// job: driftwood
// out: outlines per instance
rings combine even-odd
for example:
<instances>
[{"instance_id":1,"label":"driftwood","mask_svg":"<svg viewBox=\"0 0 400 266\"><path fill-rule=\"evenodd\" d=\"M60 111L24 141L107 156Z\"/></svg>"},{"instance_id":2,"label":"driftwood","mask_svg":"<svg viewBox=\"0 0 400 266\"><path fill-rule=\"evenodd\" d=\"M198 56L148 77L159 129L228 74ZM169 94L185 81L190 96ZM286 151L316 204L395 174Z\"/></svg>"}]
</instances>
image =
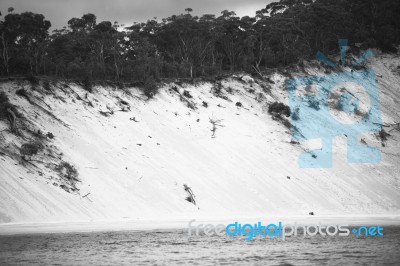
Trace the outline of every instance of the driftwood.
<instances>
[{"instance_id":1,"label":"driftwood","mask_svg":"<svg viewBox=\"0 0 400 266\"><path fill-rule=\"evenodd\" d=\"M189 194L187 198L185 199L188 201L194 204L195 206L196 204L195 196L194 194L190 187L185 184L182 186L184 186L184 190Z\"/></svg>"},{"instance_id":2,"label":"driftwood","mask_svg":"<svg viewBox=\"0 0 400 266\"><path fill-rule=\"evenodd\" d=\"M107 117L110 115L113 115L114 114L113 111L101 111L100 109L99 113L104 116Z\"/></svg>"},{"instance_id":3,"label":"driftwood","mask_svg":"<svg viewBox=\"0 0 400 266\"><path fill-rule=\"evenodd\" d=\"M213 132L212 137L213 138L215 138L215 134L217 129L217 126L224 127L224 126L220 124L222 120L223 119L216 120L209 118L210 123L212 124L212 128L211 131Z\"/></svg>"},{"instance_id":4,"label":"driftwood","mask_svg":"<svg viewBox=\"0 0 400 266\"><path fill-rule=\"evenodd\" d=\"M130 112L131 111L130 106L125 106L127 107L123 107L119 110L116 111L125 112Z\"/></svg>"}]
</instances>

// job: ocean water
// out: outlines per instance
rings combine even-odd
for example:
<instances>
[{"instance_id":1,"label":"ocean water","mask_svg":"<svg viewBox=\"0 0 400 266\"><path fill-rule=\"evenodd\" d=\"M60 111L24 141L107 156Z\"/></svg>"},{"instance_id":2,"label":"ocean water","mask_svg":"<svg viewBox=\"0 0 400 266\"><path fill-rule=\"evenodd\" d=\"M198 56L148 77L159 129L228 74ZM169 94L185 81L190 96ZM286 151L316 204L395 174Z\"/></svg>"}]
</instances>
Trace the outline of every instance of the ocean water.
<instances>
[{"instance_id":1,"label":"ocean water","mask_svg":"<svg viewBox=\"0 0 400 266\"><path fill-rule=\"evenodd\" d=\"M123 231L113 232L65 233L0 236L0 265L168 265L334 265L400 265L400 227L384 227L384 236L369 237L352 235L344 237L325 237L321 236L311 237L296 236L283 240L277 237L259 237L247 242L243 237L211 236L202 235L189 237L186 230Z\"/></svg>"}]
</instances>

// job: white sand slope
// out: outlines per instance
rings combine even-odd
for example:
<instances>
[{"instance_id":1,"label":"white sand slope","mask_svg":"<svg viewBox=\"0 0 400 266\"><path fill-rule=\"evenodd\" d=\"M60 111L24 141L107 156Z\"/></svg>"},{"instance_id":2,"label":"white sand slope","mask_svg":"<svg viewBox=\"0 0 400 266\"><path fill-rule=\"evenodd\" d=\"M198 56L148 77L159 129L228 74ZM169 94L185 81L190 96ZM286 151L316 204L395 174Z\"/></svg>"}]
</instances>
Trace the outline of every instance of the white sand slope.
<instances>
[{"instance_id":1,"label":"white sand slope","mask_svg":"<svg viewBox=\"0 0 400 266\"><path fill-rule=\"evenodd\" d=\"M267 113L268 104L276 100L287 104L287 95L283 85L286 77L275 72L269 78L276 83L254 84L248 77L241 81L233 77L222 81L223 93L229 100L214 96L211 92L212 83L188 85L165 84L155 99L146 101L140 90L133 88L123 91L114 88L95 86L93 94L87 94L79 85L59 83L48 93L42 87L32 91L28 83L8 82L0 85L20 111L41 132L52 132L56 137L48 142L62 159L74 165L79 172L78 192L69 193L58 186L64 183L56 172L41 162L45 155L39 153L30 164L4 153L11 148L15 150L28 140L16 137L6 130L9 126L8 121L0 121L0 145L2 149L0 155L0 223L31 222L136 219L170 220L203 217L223 218L256 216L260 217L308 215L312 210L316 216L400 215L400 183L399 179L400 157L399 130L392 126L384 128L390 135L383 148L380 141L374 134L366 135L366 143L382 148L382 161L377 164L348 164L346 154L346 137L334 139L333 167L324 169L306 169L298 167L298 156L308 144L291 144L290 130ZM372 60L370 65L379 75L378 80L383 124L400 123L400 61L398 57L382 55ZM42 109L14 93L24 85L31 97ZM187 184L195 194L197 206L186 201L187 193L182 187ZM210 118L221 121L216 131L216 137L212 138ZM182 94L186 89L193 98L181 99L171 86L176 86ZM130 104L130 112L117 111L125 107L121 100ZM113 114L106 117L98 112L113 110ZM186 99L196 105L195 111L187 106ZM309 68L309 74L318 74L318 68ZM268 84L272 87L269 94L262 90ZM208 108L202 105L203 100L208 103ZM306 75L300 72L292 76ZM243 107L235 106L238 101ZM319 147L317 141L312 145Z\"/></svg>"}]
</instances>

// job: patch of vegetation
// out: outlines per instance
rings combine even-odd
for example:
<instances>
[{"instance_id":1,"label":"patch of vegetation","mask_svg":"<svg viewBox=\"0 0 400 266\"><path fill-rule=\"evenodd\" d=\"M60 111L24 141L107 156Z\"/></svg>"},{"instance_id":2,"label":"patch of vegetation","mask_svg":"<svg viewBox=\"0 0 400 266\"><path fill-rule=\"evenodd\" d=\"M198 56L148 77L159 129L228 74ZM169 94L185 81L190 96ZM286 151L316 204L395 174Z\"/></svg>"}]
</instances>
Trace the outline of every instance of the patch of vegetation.
<instances>
[{"instance_id":1,"label":"patch of vegetation","mask_svg":"<svg viewBox=\"0 0 400 266\"><path fill-rule=\"evenodd\" d=\"M227 99L227 97L223 95L223 87L221 83L219 81L218 83L214 85L211 89L211 91L213 94L215 96L220 98Z\"/></svg>"},{"instance_id":2,"label":"patch of vegetation","mask_svg":"<svg viewBox=\"0 0 400 266\"><path fill-rule=\"evenodd\" d=\"M87 72L94 79L108 80L112 79L130 82L151 75L155 78L175 78L192 81L196 78L220 77L229 72L245 72L262 77L264 72L275 67L284 67L300 63L300 67L304 68L302 61L313 56L318 50L325 54L338 52L337 37L346 33L346 38L361 45L350 45L350 52L357 53L360 49L377 48L383 51L396 52L400 43L398 11L400 7L400 2L391 0L370 1L360 0L345 1L323 0L274 0L266 5L260 5L256 16L249 17L245 20L226 10L218 17L210 18L206 15L199 14L193 15L190 8L184 16L170 14L169 18L150 19L148 23L128 25L119 31L111 21L97 21L96 15L89 12L80 18L72 17L67 26L68 30L49 33L51 24L43 15L30 12L11 12L2 18L3 39L7 41L7 55L2 62L0 69L0 76L7 76L11 74L24 75L28 74L67 77L81 80ZM284 32L292 34L311 31L313 34L302 34L302 38L296 40L295 50L290 39L281 37L278 32ZM135 36L135 52L132 52L132 41L126 41L123 36ZM101 52L95 44L100 40L106 45ZM65 45L75 43L78 37L81 46L78 52L76 45ZM247 30L237 30L239 24ZM184 39L184 54L181 46ZM208 44L199 50L201 44ZM285 75L292 72L290 68ZM151 32L150 28L158 29Z\"/></svg>"},{"instance_id":3,"label":"patch of vegetation","mask_svg":"<svg viewBox=\"0 0 400 266\"><path fill-rule=\"evenodd\" d=\"M49 132L45 135L50 139L54 139L54 134L50 132Z\"/></svg>"},{"instance_id":4,"label":"patch of vegetation","mask_svg":"<svg viewBox=\"0 0 400 266\"><path fill-rule=\"evenodd\" d=\"M188 98L193 98L193 97L190 93L189 91L185 90L184 89L183 95Z\"/></svg>"},{"instance_id":5,"label":"patch of vegetation","mask_svg":"<svg viewBox=\"0 0 400 266\"><path fill-rule=\"evenodd\" d=\"M264 94L260 92L261 93L257 93L255 99L257 102L261 102L265 99L266 99L265 95Z\"/></svg>"},{"instance_id":6,"label":"patch of vegetation","mask_svg":"<svg viewBox=\"0 0 400 266\"><path fill-rule=\"evenodd\" d=\"M156 82L155 82L154 78L150 77L151 78L147 78L143 86L143 93L150 99L154 97L157 94L159 89Z\"/></svg>"},{"instance_id":7,"label":"patch of vegetation","mask_svg":"<svg viewBox=\"0 0 400 266\"><path fill-rule=\"evenodd\" d=\"M17 95L21 97L24 97L29 103L30 101L30 100L29 96L27 92L24 88L20 88L22 89L18 89L16 92Z\"/></svg>"},{"instance_id":8,"label":"patch of vegetation","mask_svg":"<svg viewBox=\"0 0 400 266\"><path fill-rule=\"evenodd\" d=\"M289 117L291 113L290 109L291 108L283 103L281 103L276 101L269 106L268 111L270 113L275 113L281 115L286 115L284 116Z\"/></svg>"},{"instance_id":9,"label":"patch of vegetation","mask_svg":"<svg viewBox=\"0 0 400 266\"><path fill-rule=\"evenodd\" d=\"M9 99L5 92L1 91L0 92L0 119L6 119L8 118L8 114L7 109L14 107L9 101Z\"/></svg>"},{"instance_id":10,"label":"patch of vegetation","mask_svg":"<svg viewBox=\"0 0 400 266\"><path fill-rule=\"evenodd\" d=\"M177 93L180 94L179 90L176 86L172 86L171 89Z\"/></svg>"},{"instance_id":11,"label":"patch of vegetation","mask_svg":"<svg viewBox=\"0 0 400 266\"><path fill-rule=\"evenodd\" d=\"M194 199L190 196L188 196L184 199L187 200L189 202L194 204L195 205Z\"/></svg>"},{"instance_id":12,"label":"patch of vegetation","mask_svg":"<svg viewBox=\"0 0 400 266\"><path fill-rule=\"evenodd\" d=\"M314 97L310 97L308 100L308 106L318 111L319 109L320 111L320 102Z\"/></svg>"},{"instance_id":13,"label":"patch of vegetation","mask_svg":"<svg viewBox=\"0 0 400 266\"><path fill-rule=\"evenodd\" d=\"M47 79L43 81L43 88L47 91L51 91L51 88L49 80L48 81Z\"/></svg>"},{"instance_id":14,"label":"patch of vegetation","mask_svg":"<svg viewBox=\"0 0 400 266\"><path fill-rule=\"evenodd\" d=\"M74 166L67 162L62 162L56 167L56 171L58 171L61 177L65 178L66 179L72 184L74 185L76 182L81 181L78 179L78 175L79 175L77 170Z\"/></svg>"},{"instance_id":15,"label":"patch of vegetation","mask_svg":"<svg viewBox=\"0 0 400 266\"><path fill-rule=\"evenodd\" d=\"M82 85L83 89L91 93L93 92L93 85L91 79L88 77L87 77L82 81Z\"/></svg>"},{"instance_id":16,"label":"patch of vegetation","mask_svg":"<svg viewBox=\"0 0 400 266\"><path fill-rule=\"evenodd\" d=\"M32 75L27 76L26 79L26 80L30 82L33 88L35 88L38 84L39 86L39 79L35 76L31 74Z\"/></svg>"},{"instance_id":17,"label":"patch of vegetation","mask_svg":"<svg viewBox=\"0 0 400 266\"><path fill-rule=\"evenodd\" d=\"M299 114L300 110L299 106L298 108L297 106L292 113L292 114L291 116L294 121L298 121L300 118Z\"/></svg>"},{"instance_id":18,"label":"patch of vegetation","mask_svg":"<svg viewBox=\"0 0 400 266\"><path fill-rule=\"evenodd\" d=\"M42 144L41 143L36 141L32 141L32 142L22 144L20 151L21 155L25 158L25 156L31 156L35 155L44 148Z\"/></svg>"},{"instance_id":19,"label":"patch of vegetation","mask_svg":"<svg viewBox=\"0 0 400 266\"><path fill-rule=\"evenodd\" d=\"M10 122L11 126L11 130L14 131L16 130L16 118L20 118L23 116L18 112L17 107L10 103L10 102L8 97L4 91L0 91L0 119L7 120Z\"/></svg>"},{"instance_id":20,"label":"patch of vegetation","mask_svg":"<svg viewBox=\"0 0 400 266\"><path fill-rule=\"evenodd\" d=\"M262 88L262 91L265 93L270 93L271 91L271 86L269 84L263 83L261 84L260 84Z\"/></svg>"},{"instance_id":21,"label":"patch of vegetation","mask_svg":"<svg viewBox=\"0 0 400 266\"><path fill-rule=\"evenodd\" d=\"M379 132L379 134L378 132L380 138L382 141L386 141L388 139L387 137L391 135L389 134L382 128Z\"/></svg>"},{"instance_id":22,"label":"patch of vegetation","mask_svg":"<svg viewBox=\"0 0 400 266\"><path fill-rule=\"evenodd\" d=\"M291 129L291 124L289 120L282 118L281 119L282 123L287 129Z\"/></svg>"},{"instance_id":23,"label":"patch of vegetation","mask_svg":"<svg viewBox=\"0 0 400 266\"><path fill-rule=\"evenodd\" d=\"M225 89L227 93L232 94L234 93L234 90L230 87L228 87Z\"/></svg>"}]
</instances>

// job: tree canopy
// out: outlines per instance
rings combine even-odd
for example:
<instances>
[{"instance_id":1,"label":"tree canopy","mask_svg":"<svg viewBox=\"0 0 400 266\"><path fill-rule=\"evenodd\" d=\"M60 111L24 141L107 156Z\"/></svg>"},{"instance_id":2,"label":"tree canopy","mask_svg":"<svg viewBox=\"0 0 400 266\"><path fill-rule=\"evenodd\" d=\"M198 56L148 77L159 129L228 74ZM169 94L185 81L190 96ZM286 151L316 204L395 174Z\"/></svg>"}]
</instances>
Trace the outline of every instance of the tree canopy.
<instances>
[{"instance_id":1,"label":"tree canopy","mask_svg":"<svg viewBox=\"0 0 400 266\"><path fill-rule=\"evenodd\" d=\"M159 21L151 19L144 23L134 23L130 26L123 27L116 22L104 21L98 22L94 14L88 13L79 18L71 18L63 29L55 30L49 35L51 24L43 15L30 12L17 13L10 7L7 14L0 19L0 55L1 59L0 72L1 76L14 75L45 75L63 78L90 79L106 79L144 82L149 78L205 77L233 71L243 71L259 73L266 68L283 66L311 58L319 51L329 54L337 51L337 39L345 38L366 48L376 47L389 52L395 52L400 42L400 21L397 17L400 12L400 2L389 0L282 0L267 5L259 10L254 17L238 17L233 11L225 10L218 16L208 14L193 17L191 8L185 8L182 14L170 16Z\"/></svg>"}]
</instances>

